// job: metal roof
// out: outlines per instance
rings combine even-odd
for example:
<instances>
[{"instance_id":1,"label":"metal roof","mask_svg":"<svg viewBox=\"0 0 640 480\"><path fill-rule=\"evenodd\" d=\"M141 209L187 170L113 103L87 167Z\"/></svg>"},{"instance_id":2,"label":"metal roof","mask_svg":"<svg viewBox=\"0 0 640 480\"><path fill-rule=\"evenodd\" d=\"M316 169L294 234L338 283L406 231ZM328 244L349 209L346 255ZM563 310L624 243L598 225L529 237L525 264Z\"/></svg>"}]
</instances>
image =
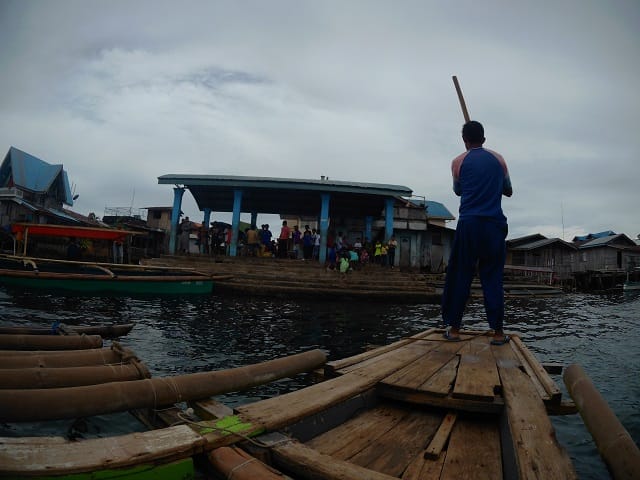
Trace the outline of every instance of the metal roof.
<instances>
[{"instance_id":1,"label":"metal roof","mask_svg":"<svg viewBox=\"0 0 640 480\"><path fill-rule=\"evenodd\" d=\"M427 216L430 218L439 218L447 220L454 220L455 218L453 215L442 203L428 200L426 201L427 211Z\"/></svg>"},{"instance_id":2,"label":"metal roof","mask_svg":"<svg viewBox=\"0 0 640 480\"><path fill-rule=\"evenodd\" d=\"M11 180L16 187L36 193L44 193L51 192L52 189L59 189L60 201L68 205L73 205L73 200L66 171L64 171L62 165L53 165L11 146L0 168L0 186L7 186ZM56 181L60 184L55 185Z\"/></svg>"},{"instance_id":3,"label":"metal roof","mask_svg":"<svg viewBox=\"0 0 640 480\"><path fill-rule=\"evenodd\" d=\"M579 245L580 249L604 246L618 247L635 246L635 242L627 237L625 234L615 234L613 235L605 236L593 239L583 244Z\"/></svg>"},{"instance_id":4,"label":"metal roof","mask_svg":"<svg viewBox=\"0 0 640 480\"><path fill-rule=\"evenodd\" d=\"M385 205L385 199L398 196L411 196L412 190L407 187L396 185L352 182L323 179L297 179L262 177L215 175L196 175L168 174L158 177L158 184L172 184L186 187L191 193L200 209L210 208L212 211L227 212L233 211L234 197L234 190L243 190L242 211L264 213L302 215L318 215L321 208L321 193L330 193L330 211L332 216L349 216L380 215Z\"/></svg>"},{"instance_id":5,"label":"metal roof","mask_svg":"<svg viewBox=\"0 0 640 480\"><path fill-rule=\"evenodd\" d=\"M613 231L609 230L610 231L605 231L594 233L590 233L586 235L580 236L575 236L573 239L574 242L588 241L594 239L613 236L613 235L617 235Z\"/></svg>"},{"instance_id":6,"label":"metal roof","mask_svg":"<svg viewBox=\"0 0 640 480\"><path fill-rule=\"evenodd\" d=\"M533 250L551 245L556 243L563 247L568 248L572 250L576 250L576 246L575 246L570 243L565 241L558 238L553 238L549 239L546 238L538 240L532 242L516 246L511 248L511 250Z\"/></svg>"}]
</instances>

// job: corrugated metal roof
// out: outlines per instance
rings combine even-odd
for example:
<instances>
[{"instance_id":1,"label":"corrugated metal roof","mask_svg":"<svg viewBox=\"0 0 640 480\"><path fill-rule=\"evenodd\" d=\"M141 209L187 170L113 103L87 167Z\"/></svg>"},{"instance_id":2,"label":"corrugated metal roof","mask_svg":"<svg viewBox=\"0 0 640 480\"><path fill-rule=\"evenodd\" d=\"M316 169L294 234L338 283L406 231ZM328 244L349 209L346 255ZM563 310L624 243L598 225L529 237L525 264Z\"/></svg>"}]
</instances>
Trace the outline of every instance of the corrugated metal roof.
<instances>
[{"instance_id":1,"label":"corrugated metal roof","mask_svg":"<svg viewBox=\"0 0 640 480\"><path fill-rule=\"evenodd\" d=\"M545 247L556 243L567 248L574 250L577 248L570 243L558 238L554 238L548 239L546 238L516 246L511 248L511 250L518 250L527 251Z\"/></svg>"},{"instance_id":2,"label":"corrugated metal roof","mask_svg":"<svg viewBox=\"0 0 640 480\"><path fill-rule=\"evenodd\" d=\"M574 242L589 241L589 240L601 238L616 235L614 231L608 230L610 231L605 231L594 233L590 233L586 235L580 236L575 236L573 239Z\"/></svg>"},{"instance_id":3,"label":"corrugated metal roof","mask_svg":"<svg viewBox=\"0 0 640 480\"><path fill-rule=\"evenodd\" d=\"M614 235L605 236L591 240L579 246L580 249L597 247L600 246L618 246L622 247L627 246L635 246L635 243L624 234L612 234ZM617 245L611 245L616 243L617 241Z\"/></svg>"},{"instance_id":4,"label":"corrugated metal roof","mask_svg":"<svg viewBox=\"0 0 640 480\"><path fill-rule=\"evenodd\" d=\"M430 218L438 218L448 220L452 220L456 218L453 215L442 203L434 201L428 200L426 201L427 211L427 216Z\"/></svg>"},{"instance_id":5,"label":"corrugated metal roof","mask_svg":"<svg viewBox=\"0 0 640 480\"><path fill-rule=\"evenodd\" d=\"M412 190L407 187L398 185L352 182L324 179L296 179L264 177L214 175L193 175L169 174L158 177L158 184L169 184L185 186L191 193L201 211L208 207L213 211L228 212L233 210L234 192L238 190L242 191L242 210L263 213L307 215L318 216L321 206L321 194L330 194L330 207L331 215L343 216L360 215L379 215L383 211L386 199L393 197L411 196Z\"/></svg>"}]
</instances>

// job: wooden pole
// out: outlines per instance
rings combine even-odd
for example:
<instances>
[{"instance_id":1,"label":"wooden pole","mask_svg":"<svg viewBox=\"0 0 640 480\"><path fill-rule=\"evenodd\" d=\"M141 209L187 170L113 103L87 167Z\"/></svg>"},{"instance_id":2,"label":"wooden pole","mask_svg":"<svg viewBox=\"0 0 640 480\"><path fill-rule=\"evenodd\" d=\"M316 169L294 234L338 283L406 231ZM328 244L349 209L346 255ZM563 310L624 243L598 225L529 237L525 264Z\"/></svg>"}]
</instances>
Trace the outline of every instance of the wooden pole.
<instances>
[{"instance_id":1,"label":"wooden pole","mask_svg":"<svg viewBox=\"0 0 640 480\"><path fill-rule=\"evenodd\" d=\"M598 391L584 370L578 364L573 364L566 368L563 377L564 382L597 446L598 451L606 464L614 480L630 480L640 478L640 450Z\"/></svg>"},{"instance_id":2,"label":"wooden pole","mask_svg":"<svg viewBox=\"0 0 640 480\"><path fill-rule=\"evenodd\" d=\"M465 123L470 121L470 118L462 92L460 85L456 76L453 76L452 78L458 97L462 111L465 121Z\"/></svg>"},{"instance_id":3,"label":"wooden pole","mask_svg":"<svg viewBox=\"0 0 640 480\"><path fill-rule=\"evenodd\" d=\"M317 349L257 364L225 370L195 373L178 376L151 378L144 380L129 381L64 388L34 389L10 389L0 390L0 422L17 422L72 418L143 408L155 408L169 405L179 402L203 399L212 396L246 389L315 369L326 362L326 354Z\"/></svg>"}]
</instances>

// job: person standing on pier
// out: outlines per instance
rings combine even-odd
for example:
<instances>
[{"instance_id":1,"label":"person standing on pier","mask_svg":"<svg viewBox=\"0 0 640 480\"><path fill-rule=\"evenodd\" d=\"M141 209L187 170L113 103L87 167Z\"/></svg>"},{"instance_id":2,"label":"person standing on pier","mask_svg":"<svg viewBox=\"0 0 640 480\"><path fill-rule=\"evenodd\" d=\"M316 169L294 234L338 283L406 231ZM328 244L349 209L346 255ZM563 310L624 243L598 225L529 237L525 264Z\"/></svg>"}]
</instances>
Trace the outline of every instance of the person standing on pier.
<instances>
[{"instance_id":1,"label":"person standing on pier","mask_svg":"<svg viewBox=\"0 0 640 480\"><path fill-rule=\"evenodd\" d=\"M476 121L469 121L463 126L462 137L467 151L452 161L453 190L460 198L459 217L447 270L442 302L442 317L447 330L444 336L448 341L460 341L459 332L475 269L477 264L484 296L485 310L490 327L494 332L491 344L502 345L509 341L509 336L503 333L504 306L503 275L506 252L507 220L502 210L502 196L512 197L512 187L506 163L501 155L482 147L485 141L483 125Z\"/></svg>"}]
</instances>

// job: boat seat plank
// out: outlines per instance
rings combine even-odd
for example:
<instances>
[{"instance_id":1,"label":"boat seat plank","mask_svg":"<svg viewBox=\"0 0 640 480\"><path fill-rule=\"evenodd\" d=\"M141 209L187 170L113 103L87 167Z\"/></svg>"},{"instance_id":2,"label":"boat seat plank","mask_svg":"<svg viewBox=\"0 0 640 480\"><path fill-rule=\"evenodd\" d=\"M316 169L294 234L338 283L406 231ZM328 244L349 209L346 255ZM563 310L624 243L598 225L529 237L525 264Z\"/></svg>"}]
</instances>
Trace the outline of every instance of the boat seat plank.
<instances>
[{"instance_id":1,"label":"boat seat plank","mask_svg":"<svg viewBox=\"0 0 640 480\"><path fill-rule=\"evenodd\" d=\"M556 439L555 431L547 414L544 403L527 375L518 368L519 362L512 350L501 347L492 347L502 382L506 414L513 444L515 449L516 465L521 479L569 480L577 477L569 456Z\"/></svg>"},{"instance_id":2,"label":"boat seat plank","mask_svg":"<svg viewBox=\"0 0 640 480\"><path fill-rule=\"evenodd\" d=\"M398 478L415 457L423 451L433 437L442 420L442 414L424 411L425 410L414 409L387 433L381 436L372 444L349 459L349 461L367 468L394 476Z\"/></svg>"},{"instance_id":3,"label":"boat seat plank","mask_svg":"<svg viewBox=\"0 0 640 480\"><path fill-rule=\"evenodd\" d=\"M375 441L378 437L386 434L399 422L408 415L408 410L386 405L365 411L337 427L314 438L306 443L306 445L317 450L321 453L343 460L348 459Z\"/></svg>"},{"instance_id":4,"label":"boat seat plank","mask_svg":"<svg viewBox=\"0 0 640 480\"><path fill-rule=\"evenodd\" d=\"M204 439L186 426L182 425L164 429L135 433L114 437L90 439L79 442L56 443L53 449L51 443L38 440L29 443L23 442L19 444L10 439L0 437L0 473L12 475L26 475L45 474L49 475L91 472L107 468L112 469L161 461L168 461L186 457L203 451Z\"/></svg>"},{"instance_id":5,"label":"boat seat plank","mask_svg":"<svg viewBox=\"0 0 640 480\"><path fill-rule=\"evenodd\" d=\"M467 418L458 418L451 435L440 480L456 480L466 478L477 480L499 480L503 479L502 466L502 459L499 427L495 421L484 421Z\"/></svg>"},{"instance_id":6,"label":"boat seat plank","mask_svg":"<svg viewBox=\"0 0 640 480\"><path fill-rule=\"evenodd\" d=\"M378 472L323 454L296 441L292 441L271 448L273 460L277 468L290 472L300 478L330 480L398 480L397 477Z\"/></svg>"},{"instance_id":7,"label":"boat seat plank","mask_svg":"<svg viewBox=\"0 0 640 480\"><path fill-rule=\"evenodd\" d=\"M472 343L467 344L467 353L461 355L454 387L453 390L453 397L480 400L493 401L494 397L494 387L499 386L500 382L496 365L493 357L489 348L489 337L479 337Z\"/></svg>"},{"instance_id":8,"label":"boat seat plank","mask_svg":"<svg viewBox=\"0 0 640 480\"><path fill-rule=\"evenodd\" d=\"M386 385L401 388L415 389L422 385L457 353L463 347L458 343L448 343L439 346L400 370L394 373L380 382Z\"/></svg>"}]
</instances>

